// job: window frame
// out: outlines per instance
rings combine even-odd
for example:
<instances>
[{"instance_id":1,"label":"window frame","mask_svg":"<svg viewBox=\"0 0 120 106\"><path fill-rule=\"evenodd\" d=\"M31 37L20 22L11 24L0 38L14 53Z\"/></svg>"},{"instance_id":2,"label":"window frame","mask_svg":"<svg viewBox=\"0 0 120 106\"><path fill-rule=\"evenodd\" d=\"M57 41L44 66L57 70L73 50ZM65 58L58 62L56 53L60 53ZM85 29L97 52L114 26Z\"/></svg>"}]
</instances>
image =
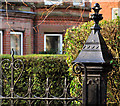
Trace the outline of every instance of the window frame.
<instances>
[{"instance_id":1,"label":"window frame","mask_svg":"<svg viewBox=\"0 0 120 106\"><path fill-rule=\"evenodd\" d=\"M44 53L46 50L46 37L49 36L54 36L52 37L56 36L60 37L60 43L59 41L60 45L60 50L59 54L62 54L62 36L64 35L60 34L44 34Z\"/></svg>"},{"instance_id":2,"label":"window frame","mask_svg":"<svg viewBox=\"0 0 120 106\"><path fill-rule=\"evenodd\" d=\"M53 1L44 0L45 5L51 5L56 4L57 5L61 4L63 0Z\"/></svg>"},{"instance_id":3,"label":"window frame","mask_svg":"<svg viewBox=\"0 0 120 106\"><path fill-rule=\"evenodd\" d=\"M115 19L114 16L114 10L117 9L118 9L118 16L120 16L119 14L120 8L112 8L112 20Z\"/></svg>"},{"instance_id":4,"label":"window frame","mask_svg":"<svg viewBox=\"0 0 120 106\"><path fill-rule=\"evenodd\" d=\"M47 5L51 5L56 4L57 5L62 4L63 0L53 1L44 0L46 6ZM72 0L73 2L72 1L73 5L79 5L84 7L85 5L85 0L82 0L82 3L76 3L75 0ZM83 5L80 5L81 4Z\"/></svg>"},{"instance_id":5,"label":"window frame","mask_svg":"<svg viewBox=\"0 0 120 106\"><path fill-rule=\"evenodd\" d=\"M74 5L79 5L83 7L85 7L85 0L82 0L82 3L76 3L74 1L76 0L73 0L73 6ZM79 4L83 4L81 5Z\"/></svg>"},{"instance_id":6,"label":"window frame","mask_svg":"<svg viewBox=\"0 0 120 106\"><path fill-rule=\"evenodd\" d=\"M3 33L0 29L0 31L1 37L0 35L1 39L1 53L0 54L3 54Z\"/></svg>"},{"instance_id":7,"label":"window frame","mask_svg":"<svg viewBox=\"0 0 120 106\"><path fill-rule=\"evenodd\" d=\"M21 35L21 42L20 40L21 44L21 46L20 44L21 48L21 52L20 50L22 56L23 54L23 32L10 32L10 36L13 34L17 34ZM10 42L11 42L11 41L10 40ZM11 47L11 46L10 45L10 47Z\"/></svg>"}]
</instances>

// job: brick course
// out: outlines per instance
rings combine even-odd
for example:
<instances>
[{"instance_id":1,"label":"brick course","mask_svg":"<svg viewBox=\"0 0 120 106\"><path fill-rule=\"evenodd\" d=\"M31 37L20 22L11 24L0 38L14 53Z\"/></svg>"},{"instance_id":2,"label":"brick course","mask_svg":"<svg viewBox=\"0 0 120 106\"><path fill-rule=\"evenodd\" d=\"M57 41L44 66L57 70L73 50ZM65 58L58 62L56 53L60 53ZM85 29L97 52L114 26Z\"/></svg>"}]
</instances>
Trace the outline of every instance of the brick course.
<instances>
[{"instance_id":1,"label":"brick course","mask_svg":"<svg viewBox=\"0 0 120 106\"><path fill-rule=\"evenodd\" d=\"M9 13L9 17L7 18L4 13L2 20L2 26L0 26L0 29L4 31L3 42L3 53L6 54L10 54L10 31L13 29L15 31L23 32L23 55L30 54L34 53L34 47L35 49L35 53L39 53L39 52L44 50L44 34L47 33L59 33L64 35L66 29L73 26L77 26L82 22L90 21L89 20L89 10L73 9L57 9L46 18L45 18L47 14L38 14L44 12L47 10L44 8L39 8L41 9L36 9L35 11L38 15L37 16L28 14L20 13ZM33 29L33 21L35 25ZM34 43L34 39L35 41L35 46ZM35 35L35 40L34 38ZM60 11L60 15L59 13ZM34 18L35 16L35 20ZM35 31L34 29L35 27Z\"/></svg>"},{"instance_id":2,"label":"brick course","mask_svg":"<svg viewBox=\"0 0 120 106\"><path fill-rule=\"evenodd\" d=\"M31 26L33 26L30 24L33 24L29 21L31 21L30 19L16 18L11 18L9 17L8 21L6 18L2 19L2 28L1 27L0 29L4 29L2 30L4 31L3 42L3 53L6 54L10 54L10 31L12 31L12 29L15 31L23 32L23 54L30 54L32 52L31 47L32 46L33 46L31 43L32 34L31 33L31 28L32 30Z\"/></svg>"}]
</instances>

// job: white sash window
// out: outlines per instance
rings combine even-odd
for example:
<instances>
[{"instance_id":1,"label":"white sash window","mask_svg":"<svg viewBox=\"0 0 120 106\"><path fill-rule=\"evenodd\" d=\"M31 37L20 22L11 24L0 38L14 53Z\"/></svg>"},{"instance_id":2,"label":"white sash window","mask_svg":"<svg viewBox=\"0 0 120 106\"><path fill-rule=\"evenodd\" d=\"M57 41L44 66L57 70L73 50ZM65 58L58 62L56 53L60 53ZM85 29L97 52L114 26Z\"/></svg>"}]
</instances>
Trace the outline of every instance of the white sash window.
<instances>
[{"instance_id":1,"label":"white sash window","mask_svg":"<svg viewBox=\"0 0 120 106\"><path fill-rule=\"evenodd\" d=\"M14 50L14 54L17 55L23 55L23 33L21 32L10 32L10 36L11 46L11 51L13 47Z\"/></svg>"},{"instance_id":2,"label":"white sash window","mask_svg":"<svg viewBox=\"0 0 120 106\"><path fill-rule=\"evenodd\" d=\"M73 5L77 5L84 6L84 0L44 0L46 6L47 5L51 5L55 4L58 5L63 3L61 2L73 2Z\"/></svg>"},{"instance_id":3,"label":"white sash window","mask_svg":"<svg viewBox=\"0 0 120 106\"><path fill-rule=\"evenodd\" d=\"M112 8L112 19L116 19L118 15L119 17L120 15L120 8Z\"/></svg>"},{"instance_id":4,"label":"white sash window","mask_svg":"<svg viewBox=\"0 0 120 106\"><path fill-rule=\"evenodd\" d=\"M62 0L44 0L46 6L47 5L51 5L55 4L58 5L62 3Z\"/></svg>"},{"instance_id":5,"label":"white sash window","mask_svg":"<svg viewBox=\"0 0 120 106\"><path fill-rule=\"evenodd\" d=\"M51 53L50 52L52 53L61 54L62 54L62 34L45 34L44 37L44 51Z\"/></svg>"},{"instance_id":6,"label":"white sash window","mask_svg":"<svg viewBox=\"0 0 120 106\"><path fill-rule=\"evenodd\" d=\"M84 5L84 0L73 0L73 5L77 5L84 6L85 4Z\"/></svg>"}]
</instances>

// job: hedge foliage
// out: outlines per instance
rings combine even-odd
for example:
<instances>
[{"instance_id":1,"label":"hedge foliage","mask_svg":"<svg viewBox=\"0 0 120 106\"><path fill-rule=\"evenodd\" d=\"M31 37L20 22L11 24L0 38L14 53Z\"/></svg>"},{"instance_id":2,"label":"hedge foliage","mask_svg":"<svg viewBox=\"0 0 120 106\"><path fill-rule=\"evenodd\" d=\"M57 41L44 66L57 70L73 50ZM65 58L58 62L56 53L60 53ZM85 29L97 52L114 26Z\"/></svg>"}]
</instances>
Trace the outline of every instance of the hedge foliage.
<instances>
[{"instance_id":1,"label":"hedge foliage","mask_svg":"<svg viewBox=\"0 0 120 106\"><path fill-rule=\"evenodd\" d=\"M107 97L108 95L107 101L110 102L114 102L119 103L120 99L120 19L118 16L117 19L113 20L106 21L104 20L99 23L100 27L101 25L102 31L101 29L101 34L106 42L106 43L114 58L115 59L111 60L111 63L113 63L113 69L112 71L108 73L108 86ZM94 22L92 20L91 22L87 22L78 26L79 27L74 27L67 29L64 40L64 52L65 50L66 54L69 54L67 58L67 62L70 68L69 69L70 72L72 72L71 68L72 66L72 62L78 55L86 41L91 32L91 31L90 27L93 26ZM77 88L76 89L77 91Z\"/></svg>"},{"instance_id":2,"label":"hedge foliage","mask_svg":"<svg viewBox=\"0 0 120 106\"><path fill-rule=\"evenodd\" d=\"M33 84L32 90L33 94L32 97L36 96L41 97L43 96L45 92L46 80L48 78L51 80L48 82L52 84L51 89L51 93L55 96L60 96L62 93L63 92L64 78L67 77L67 79L68 83L71 79L67 70L68 70L68 66L66 62L66 57L65 55L61 56L63 55L29 55L31 56L27 55L29 56L15 56L15 59L22 59L22 60L24 64L25 65L24 70L22 73L22 75L16 84L14 90L15 88L15 92L16 96L21 96L23 97L27 94L28 90L29 82L29 77L31 77L31 85ZM10 94L10 91L11 73L10 69L3 69L3 83L2 90L3 88L2 95L5 96L6 96ZM14 70L14 83L15 83L18 77L21 72L22 64L20 68L18 70ZM22 105L26 105L26 101L22 101L16 101L16 106L17 104ZM10 55L3 55L2 58L2 60L8 58L11 60L11 59ZM6 100L5 99L2 103L5 105L10 105L10 101ZM37 105L39 105L40 101L34 103ZM62 83L62 87L61 85Z\"/></svg>"}]
</instances>

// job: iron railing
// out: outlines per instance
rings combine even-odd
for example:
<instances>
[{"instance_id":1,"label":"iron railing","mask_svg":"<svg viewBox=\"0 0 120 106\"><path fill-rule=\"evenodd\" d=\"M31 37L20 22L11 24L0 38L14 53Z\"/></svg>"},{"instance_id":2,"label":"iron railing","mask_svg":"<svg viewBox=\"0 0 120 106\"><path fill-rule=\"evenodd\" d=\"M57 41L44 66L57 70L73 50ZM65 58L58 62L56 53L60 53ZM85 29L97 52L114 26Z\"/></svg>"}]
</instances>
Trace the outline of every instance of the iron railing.
<instances>
[{"instance_id":1,"label":"iron railing","mask_svg":"<svg viewBox=\"0 0 120 106\"><path fill-rule=\"evenodd\" d=\"M9 82L10 82L10 88L9 86L10 92L11 93L5 96L1 95L0 94L0 98L3 102L3 100L10 100L10 105L13 106L18 102L16 101L25 100L26 102L26 104L30 106L34 104L37 100L41 102L42 100L42 104L44 104L48 106L49 105L55 104L55 103L59 104L59 103L65 106L66 106L72 103L73 100L73 102L75 101L79 101L83 99L81 98L80 98L82 95L83 94L79 95L80 97L75 97L71 96L69 92L70 92L69 84L67 84L67 78L65 77L63 86L63 90L61 95L59 96L55 96L52 94L51 93L50 88L51 90L52 83L49 83L49 78L46 79L45 87L45 91L44 95L39 97L39 96L33 94L32 89L32 88L34 85L31 80L31 79L30 75L28 81L27 93L23 96L19 96L15 91L16 82L17 84L21 78L22 74L23 74L24 68L25 67L23 61L20 59L14 59L14 50L12 49L11 61L10 59L6 59L2 60L0 66L1 64L1 69L3 70L10 69L11 71L11 80L6 78L5 74L2 73L3 78ZM18 70L19 68L21 71L19 75L15 81L14 77L14 70Z\"/></svg>"}]
</instances>

